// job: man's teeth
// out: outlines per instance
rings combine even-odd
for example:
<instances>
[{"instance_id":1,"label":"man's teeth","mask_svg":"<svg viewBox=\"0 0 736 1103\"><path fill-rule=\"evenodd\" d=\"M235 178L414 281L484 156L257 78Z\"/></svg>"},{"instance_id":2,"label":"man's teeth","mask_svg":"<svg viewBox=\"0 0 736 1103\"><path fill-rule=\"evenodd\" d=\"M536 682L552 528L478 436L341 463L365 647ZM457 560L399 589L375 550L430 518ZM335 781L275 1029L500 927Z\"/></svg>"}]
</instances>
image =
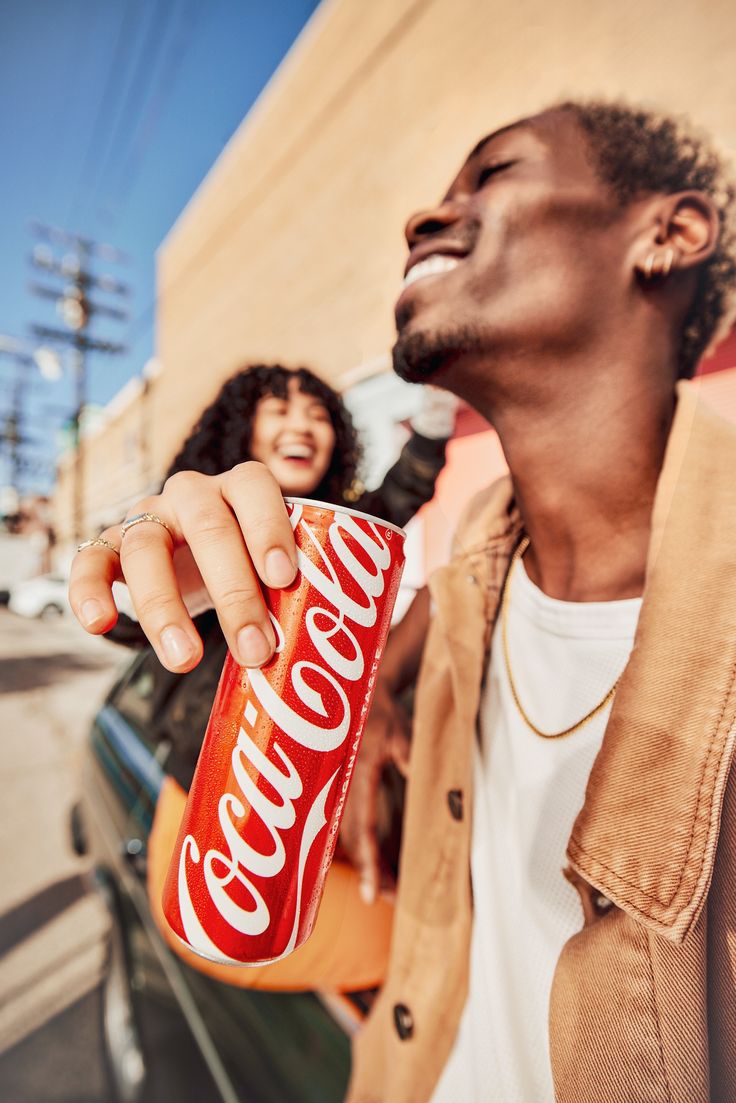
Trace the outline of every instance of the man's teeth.
<instances>
[{"instance_id":1,"label":"man's teeth","mask_svg":"<svg viewBox=\"0 0 736 1103\"><path fill-rule=\"evenodd\" d=\"M433 254L413 266L404 278L403 287L406 288L418 280L426 276L439 274L450 271L458 266L460 262L459 258L445 255Z\"/></svg>"}]
</instances>

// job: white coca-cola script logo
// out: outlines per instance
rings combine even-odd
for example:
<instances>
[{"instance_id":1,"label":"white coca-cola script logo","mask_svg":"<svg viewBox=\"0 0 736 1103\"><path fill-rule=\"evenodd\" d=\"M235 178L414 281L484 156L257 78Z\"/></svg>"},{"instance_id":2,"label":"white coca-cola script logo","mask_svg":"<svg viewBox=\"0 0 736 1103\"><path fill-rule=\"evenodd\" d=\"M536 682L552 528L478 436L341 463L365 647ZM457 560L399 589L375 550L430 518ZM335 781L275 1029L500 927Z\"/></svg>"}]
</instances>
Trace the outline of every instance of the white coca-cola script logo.
<instances>
[{"instance_id":1,"label":"white coca-cola script logo","mask_svg":"<svg viewBox=\"0 0 736 1103\"><path fill-rule=\"evenodd\" d=\"M307 605L305 628L321 662L299 660L287 673L301 709L294 709L274 691L262 669L249 670L250 685L262 709L291 740L311 751L324 754L341 746L351 731L353 738L332 830L337 830L378 664L378 654L372 663L361 714L354 722L345 683L356 683L366 674L366 662L358 639L346 622L365 628L373 627L379 615L376 600L383 595L392 553L378 529L371 523L367 532L351 516L337 513L328 531L329 555L302 514L302 506L292 506L291 527L314 546L324 570L298 549L298 569L323 601ZM201 864L207 891L215 908L233 930L254 937L267 930L271 920L268 904L250 877L273 878L281 872L286 860L284 836L296 823L295 802L304 791L299 771L278 741L271 744L278 763L264 754L251 737L260 712L249 700L231 756L232 771L240 791L223 793L218 803L218 821L225 842L221 850L209 849L202 857L195 837L187 834L178 860L178 893L181 918L187 940L195 949L219 960L229 960L206 933L195 911L187 878L188 863ZM298 934L305 867L314 841L328 821L325 812L328 797L340 769L339 765L315 798L304 820L298 853L296 902L293 928L284 955L293 950ZM233 820L244 816L247 804L263 824L273 845L266 854L258 851L241 837ZM359 590L359 599L347 595L341 586L334 562L339 562ZM247 769L248 763L269 782L269 796L259 789ZM235 902L227 890L237 881L239 898L250 901L250 908ZM283 632L273 616L279 652L283 650ZM366 554L359 560L349 544ZM327 710L321 684L332 706Z\"/></svg>"}]
</instances>

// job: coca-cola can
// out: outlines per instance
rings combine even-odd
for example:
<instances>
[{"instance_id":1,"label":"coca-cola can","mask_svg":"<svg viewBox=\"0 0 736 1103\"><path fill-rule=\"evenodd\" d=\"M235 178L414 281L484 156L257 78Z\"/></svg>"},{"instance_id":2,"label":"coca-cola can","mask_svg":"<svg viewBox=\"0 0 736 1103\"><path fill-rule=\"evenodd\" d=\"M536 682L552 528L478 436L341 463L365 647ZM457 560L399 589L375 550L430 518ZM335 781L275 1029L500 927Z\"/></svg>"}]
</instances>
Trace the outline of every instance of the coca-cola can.
<instances>
[{"instance_id":1,"label":"coca-cola can","mask_svg":"<svg viewBox=\"0 0 736 1103\"><path fill-rule=\"evenodd\" d=\"M210 960L229 964L258 965L283 958L305 942L312 930L337 841L339 826L388 631L404 560L404 531L369 515L314 501L286 499L297 548L298 573L291 587L264 591L278 643L275 655L260 669L245 669L227 655L164 887L163 910L171 929L191 950Z\"/></svg>"}]
</instances>

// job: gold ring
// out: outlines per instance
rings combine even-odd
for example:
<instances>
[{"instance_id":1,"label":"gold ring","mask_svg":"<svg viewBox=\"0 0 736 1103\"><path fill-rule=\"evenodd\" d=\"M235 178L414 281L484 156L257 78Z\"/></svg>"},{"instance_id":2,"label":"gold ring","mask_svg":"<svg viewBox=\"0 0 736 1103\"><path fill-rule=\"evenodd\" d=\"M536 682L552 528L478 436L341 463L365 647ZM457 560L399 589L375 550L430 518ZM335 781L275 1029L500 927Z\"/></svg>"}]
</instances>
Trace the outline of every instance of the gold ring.
<instances>
[{"instance_id":1,"label":"gold ring","mask_svg":"<svg viewBox=\"0 0 736 1103\"><path fill-rule=\"evenodd\" d=\"M97 546L104 547L115 552L115 554L119 556L120 552L112 543L101 537L95 537L97 538L87 540L78 545L77 552L80 552L85 549L90 547Z\"/></svg>"},{"instance_id":2,"label":"gold ring","mask_svg":"<svg viewBox=\"0 0 736 1103\"><path fill-rule=\"evenodd\" d=\"M172 535L170 527L164 520L154 513L148 512L144 512L128 519L122 524L121 533L121 537L124 538L128 531L133 527L141 523L148 522L153 522L165 528L169 535Z\"/></svg>"}]
</instances>

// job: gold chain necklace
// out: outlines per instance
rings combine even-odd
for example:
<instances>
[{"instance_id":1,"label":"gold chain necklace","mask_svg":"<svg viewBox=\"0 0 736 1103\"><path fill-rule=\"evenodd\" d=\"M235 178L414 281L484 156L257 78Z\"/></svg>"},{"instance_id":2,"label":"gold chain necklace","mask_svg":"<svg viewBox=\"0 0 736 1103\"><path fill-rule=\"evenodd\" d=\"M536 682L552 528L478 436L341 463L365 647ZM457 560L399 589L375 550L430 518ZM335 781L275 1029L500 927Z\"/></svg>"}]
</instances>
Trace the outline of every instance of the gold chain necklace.
<instances>
[{"instance_id":1,"label":"gold chain necklace","mask_svg":"<svg viewBox=\"0 0 736 1103\"><path fill-rule=\"evenodd\" d=\"M540 730L527 715L520 700L513 676L511 666L508 641L508 614L510 585L514 569L523 556L530 542L528 537L524 537L513 554L508 571L501 598L501 627L505 665L512 696L518 711L526 726L537 736L547 739L558 739L574 733L591 720L613 700L620 679L619 677L602 700L580 720L562 731L551 733Z\"/></svg>"}]
</instances>

